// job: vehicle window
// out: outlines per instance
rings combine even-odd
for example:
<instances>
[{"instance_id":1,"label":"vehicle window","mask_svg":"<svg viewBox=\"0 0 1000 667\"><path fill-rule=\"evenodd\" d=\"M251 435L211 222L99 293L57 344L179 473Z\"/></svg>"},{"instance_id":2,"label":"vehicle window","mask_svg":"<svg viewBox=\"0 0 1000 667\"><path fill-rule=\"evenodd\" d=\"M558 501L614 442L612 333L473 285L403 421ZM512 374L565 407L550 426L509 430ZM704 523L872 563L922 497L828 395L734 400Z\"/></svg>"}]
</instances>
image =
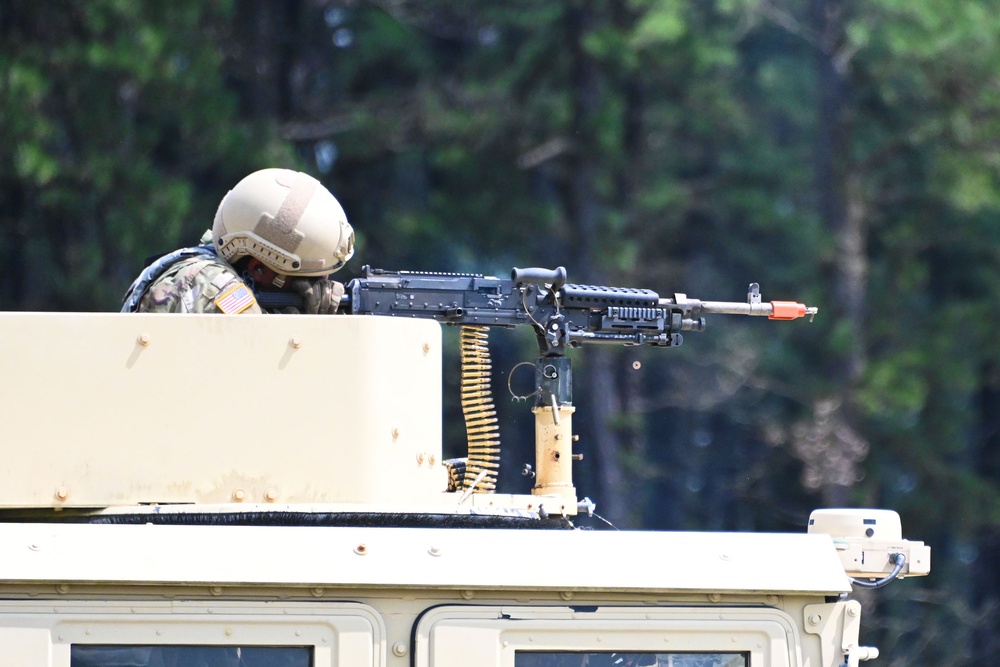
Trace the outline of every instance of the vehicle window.
<instances>
[{"instance_id":1,"label":"vehicle window","mask_svg":"<svg viewBox=\"0 0 1000 667\"><path fill-rule=\"evenodd\" d=\"M192 646L92 645L72 645L70 667L312 667L312 649L307 647Z\"/></svg>"},{"instance_id":2,"label":"vehicle window","mask_svg":"<svg viewBox=\"0 0 1000 667\"><path fill-rule=\"evenodd\" d=\"M795 620L782 610L768 608L720 607L554 607L538 606L444 605L425 612L418 623L414 634L428 639L415 645L413 667L491 666L502 667L798 667L801 663L795 647Z\"/></svg>"},{"instance_id":3,"label":"vehicle window","mask_svg":"<svg viewBox=\"0 0 1000 667\"><path fill-rule=\"evenodd\" d=\"M666 653L570 652L534 652L516 651L515 656L515 667L748 667L748 655L741 653L688 653L684 652Z\"/></svg>"}]
</instances>

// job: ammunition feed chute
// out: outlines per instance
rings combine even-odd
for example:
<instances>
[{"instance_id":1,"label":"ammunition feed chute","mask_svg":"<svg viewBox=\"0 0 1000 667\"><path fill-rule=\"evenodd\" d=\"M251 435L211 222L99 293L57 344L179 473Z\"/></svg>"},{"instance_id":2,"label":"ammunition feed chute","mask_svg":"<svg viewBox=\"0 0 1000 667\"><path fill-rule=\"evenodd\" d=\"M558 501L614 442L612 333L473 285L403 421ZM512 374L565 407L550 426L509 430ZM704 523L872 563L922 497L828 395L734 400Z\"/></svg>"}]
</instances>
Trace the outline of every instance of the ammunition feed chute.
<instances>
[{"instance_id":1,"label":"ammunition feed chute","mask_svg":"<svg viewBox=\"0 0 1000 667\"><path fill-rule=\"evenodd\" d=\"M461 488L481 490L486 492L495 490L500 456L499 426L491 388L492 363L488 343L488 327L480 325L462 325L460 333L461 368L461 404L467 432L468 454Z\"/></svg>"}]
</instances>

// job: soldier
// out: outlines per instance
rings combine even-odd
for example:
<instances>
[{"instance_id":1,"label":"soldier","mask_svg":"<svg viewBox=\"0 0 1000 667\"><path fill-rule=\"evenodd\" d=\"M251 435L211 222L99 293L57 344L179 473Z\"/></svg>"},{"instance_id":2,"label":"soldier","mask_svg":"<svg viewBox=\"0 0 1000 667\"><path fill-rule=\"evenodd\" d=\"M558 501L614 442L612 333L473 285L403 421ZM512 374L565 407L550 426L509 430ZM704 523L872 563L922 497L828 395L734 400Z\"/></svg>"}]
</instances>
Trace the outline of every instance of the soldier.
<instances>
[{"instance_id":1,"label":"soldier","mask_svg":"<svg viewBox=\"0 0 1000 667\"><path fill-rule=\"evenodd\" d=\"M353 254L354 234L343 210L333 195L314 178L306 174L284 169L265 169L246 176L223 199L216 214L212 230L203 237L201 245L176 251L159 258L144 270L131 286L124 297L122 312L262 313L254 292L292 290L303 296L307 313L330 314L336 312L344 290L343 284L328 279L329 275L340 269ZM299 312L286 308L281 312Z\"/></svg>"}]
</instances>

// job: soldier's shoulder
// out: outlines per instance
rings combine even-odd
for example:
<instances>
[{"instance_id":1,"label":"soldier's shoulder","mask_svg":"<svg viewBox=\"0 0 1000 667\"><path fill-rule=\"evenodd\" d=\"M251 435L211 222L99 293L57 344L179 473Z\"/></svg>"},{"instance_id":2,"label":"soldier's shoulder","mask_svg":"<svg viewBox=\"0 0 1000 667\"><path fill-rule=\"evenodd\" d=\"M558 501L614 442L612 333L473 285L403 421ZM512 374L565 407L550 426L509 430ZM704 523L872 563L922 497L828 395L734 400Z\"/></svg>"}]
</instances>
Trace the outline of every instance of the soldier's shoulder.
<instances>
[{"instance_id":1,"label":"soldier's shoulder","mask_svg":"<svg viewBox=\"0 0 1000 667\"><path fill-rule=\"evenodd\" d=\"M146 312L230 313L235 312L260 312L253 294L240 278L235 268L220 258L199 256L182 259L172 266L151 285L141 302L140 310Z\"/></svg>"},{"instance_id":2,"label":"soldier's shoulder","mask_svg":"<svg viewBox=\"0 0 1000 667\"><path fill-rule=\"evenodd\" d=\"M186 291L218 281L239 280L236 270L224 260L216 257L195 256L181 259L164 271L150 286L149 292L158 291L162 293L178 293Z\"/></svg>"}]
</instances>

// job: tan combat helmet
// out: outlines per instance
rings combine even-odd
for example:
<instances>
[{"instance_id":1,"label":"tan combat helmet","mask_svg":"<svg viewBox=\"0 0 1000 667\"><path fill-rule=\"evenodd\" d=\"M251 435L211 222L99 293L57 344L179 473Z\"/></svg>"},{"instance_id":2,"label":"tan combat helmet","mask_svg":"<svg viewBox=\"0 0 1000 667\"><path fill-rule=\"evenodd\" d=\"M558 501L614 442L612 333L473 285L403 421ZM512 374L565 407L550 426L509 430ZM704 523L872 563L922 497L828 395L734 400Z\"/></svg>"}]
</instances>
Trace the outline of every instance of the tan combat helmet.
<instances>
[{"instance_id":1,"label":"tan combat helmet","mask_svg":"<svg viewBox=\"0 0 1000 667\"><path fill-rule=\"evenodd\" d=\"M215 246L219 255L230 261L249 256L256 258L278 274L309 277L324 276L339 270L354 253L354 234L343 209L336 199L318 180L307 174L285 169L270 168L255 172L242 179L223 199L216 214L212 232Z\"/></svg>"}]
</instances>

